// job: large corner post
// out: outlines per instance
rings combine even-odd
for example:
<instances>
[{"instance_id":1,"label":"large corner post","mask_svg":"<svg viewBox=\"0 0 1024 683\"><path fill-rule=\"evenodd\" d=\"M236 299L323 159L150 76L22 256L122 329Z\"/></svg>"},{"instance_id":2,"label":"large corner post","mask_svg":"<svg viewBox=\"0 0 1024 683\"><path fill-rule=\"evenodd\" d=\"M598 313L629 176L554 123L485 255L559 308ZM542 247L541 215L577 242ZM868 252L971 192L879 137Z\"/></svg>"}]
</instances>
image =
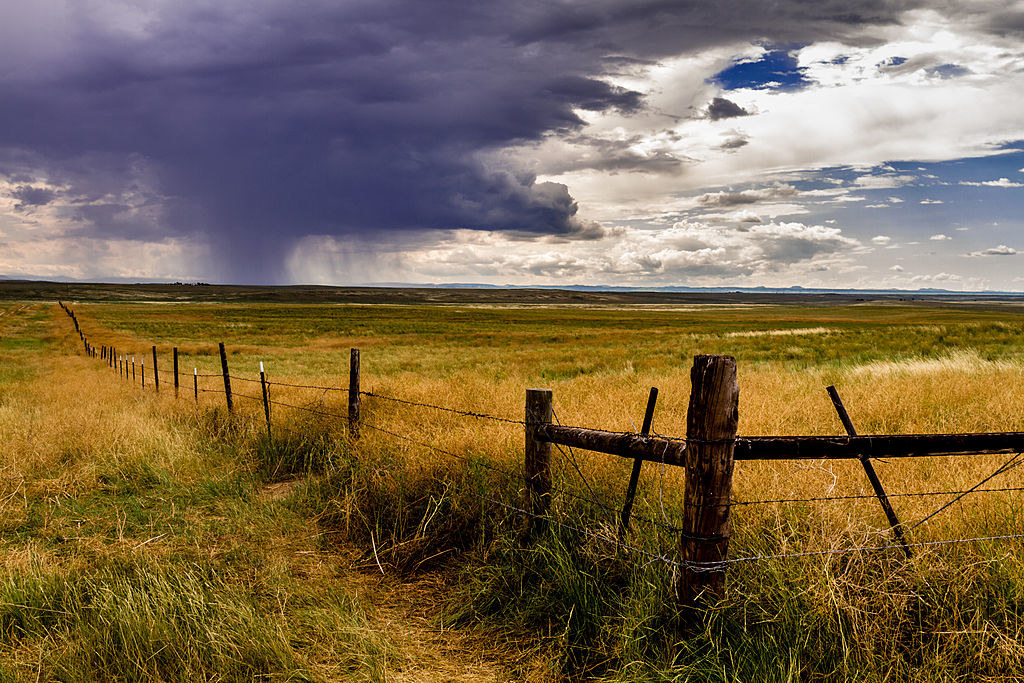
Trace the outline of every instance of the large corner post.
<instances>
[{"instance_id":1,"label":"large corner post","mask_svg":"<svg viewBox=\"0 0 1024 683\"><path fill-rule=\"evenodd\" d=\"M692 606L700 600L721 596L724 590L725 568L731 531L730 515L734 449L738 422L738 397L737 366L734 357L721 355L696 355L691 372L691 392L688 409L684 503L679 549L680 567L675 580L676 598L682 606Z\"/></svg>"}]
</instances>

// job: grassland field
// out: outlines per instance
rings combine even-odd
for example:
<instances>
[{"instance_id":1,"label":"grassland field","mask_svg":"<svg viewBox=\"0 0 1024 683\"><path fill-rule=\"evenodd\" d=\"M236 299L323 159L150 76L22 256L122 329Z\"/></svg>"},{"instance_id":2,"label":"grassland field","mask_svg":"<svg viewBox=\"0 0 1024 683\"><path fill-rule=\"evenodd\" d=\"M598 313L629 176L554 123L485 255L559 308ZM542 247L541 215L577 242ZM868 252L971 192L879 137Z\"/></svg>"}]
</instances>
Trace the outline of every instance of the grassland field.
<instances>
[{"instance_id":1,"label":"grassland field","mask_svg":"<svg viewBox=\"0 0 1024 683\"><path fill-rule=\"evenodd\" d=\"M218 342L225 342L232 375L255 380L261 360L271 381L346 388L350 347L361 348L364 391L520 420L526 387L551 387L560 423L624 431L638 429L649 387L660 388L654 431L683 436L693 354L728 353L739 361L740 435L843 433L824 388L836 384L860 434L1024 430L1024 306L881 301L804 305L750 300L629 303L603 300L540 305L525 299L431 304L68 300L93 345L111 345L151 369L151 346L157 345L162 372L170 371L170 348L180 349L183 385L177 400L164 373L159 393L83 355L72 323L53 302L13 298L0 302L0 547L8 571L0 588L0 674L10 680L629 680L804 681L1005 680L1024 677L1024 578L1019 539L920 548L911 561L892 551L864 551L732 564L724 598L684 624L671 599L671 568L599 541L611 536L631 463L600 454L555 451L555 519L591 532L585 536L557 524L528 547L520 544L516 515L493 501L519 502L522 461L522 427L366 397L363 437L351 444L345 434L345 392L271 386L274 400L317 412L273 406L272 435L267 437L256 383L235 381L237 414L227 416L219 377L202 377L199 402L193 401L191 373L219 373ZM731 553L738 558L889 544L891 538L877 500L854 499L734 507ZM362 578L382 572L399 587L432 576L432 625L491 643L491 663L471 676L457 666L473 647L431 653L414 634L382 619ZM871 491L858 462L737 463L734 494L741 501L862 495ZM968 496L911 533L914 542L1024 534L1019 490ZM1005 462L1006 455L878 461L875 468L890 494L969 489ZM643 473L631 542L653 554L672 554L678 538L657 523L679 521L683 472L648 464ZM918 521L950 498L898 496L892 500L901 520ZM1024 487L1019 469L991 480L992 488ZM415 443L374 430L374 425L415 439Z\"/></svg>"}]
</instances>

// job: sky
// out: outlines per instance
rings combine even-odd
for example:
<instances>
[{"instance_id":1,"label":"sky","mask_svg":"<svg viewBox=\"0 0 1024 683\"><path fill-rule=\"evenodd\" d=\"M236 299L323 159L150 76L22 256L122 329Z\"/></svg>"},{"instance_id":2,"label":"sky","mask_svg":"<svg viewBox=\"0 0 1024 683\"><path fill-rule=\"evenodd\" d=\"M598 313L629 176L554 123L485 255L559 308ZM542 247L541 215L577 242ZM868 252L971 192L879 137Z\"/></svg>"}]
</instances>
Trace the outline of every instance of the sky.
<instances>
[{"instance_id":1,"label":"sky","mask_svg":"<svg viewBox=\"0 0 1024 683\"><path fill-rule=\"evenodd\" d=\"M111 281L159 280L247 284L481 283L526 285L737 286L1024 291L1024 2L1017 0L717 0L245 0L0 0L0 276Z\"/></svg>"}]
</instances>

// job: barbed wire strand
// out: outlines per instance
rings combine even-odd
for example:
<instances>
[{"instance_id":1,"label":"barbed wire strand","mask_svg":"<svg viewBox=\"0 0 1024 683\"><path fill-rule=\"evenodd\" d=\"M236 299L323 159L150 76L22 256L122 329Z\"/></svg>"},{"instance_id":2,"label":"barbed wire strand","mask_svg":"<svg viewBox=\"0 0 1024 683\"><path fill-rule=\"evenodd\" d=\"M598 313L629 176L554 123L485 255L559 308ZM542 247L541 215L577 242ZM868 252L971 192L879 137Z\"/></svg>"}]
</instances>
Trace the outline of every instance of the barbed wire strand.
<instances>
[{"instance_id":1,"label":"barbed wire strand","mask_svg":"<svg viewBox=\"0 0 1024 683\"><path fill-rule=\"evenodd\" d=\"M362 422L362 426L384 433L445 455L472 462L477 462L486 468L502 473L508 480L521 481L525 478L521 473L513 473L503 468L488 464L484 461L457 454L447 450L367 422ZM552 487L551 494L560 494L584 502L591 504L613 513L617 512L617 510L595 499L588 498L559 487ZM682 528L637 514L635 518L642 522L661 527L669 531L678 532Z\"/></svg>"},{"instance_id":2,"label":"barbed wire strand","mask_svg":"<svg viewBox=\"0 0 1024 683\"><path fill-rule=\"evenodd\" d=\"M908 528L907 532L912 531L954 504L965 496L979 488L983 484L1000 474L1010 471L1024 462L1021 458L1024 451L1019 452L972 488L966 491L949 501Z\"/></svg>"},{"instance_id":3,"label":"barbed wire strand","mask_svg":"<svg viewBox=\"0 0 1024 683\"><path fill-rule=\"evenodd\" d=\"M526 425L525 421L496 416L484 413L451 408L403 399L366 391L359 391L360 395L381 399L403 404L428 408L440 411L452 413L464 416L490 420L505 423L521 425Z\"/></svg>"},{"instance_id":4,"label":"barbed wire strand","mask_svg":"<svg viewBox=\"0 0 1024 683\"><path fill-rule=\"evenodd\" d=\"M597 495L592 488L586 478L583 474L576 460L573 450L571 446L566 446L568 449L570 462L583 483L591 494L593 502L597 502ZM556 422L560 425L560 422L556 413L552 406L552 414ZM565 455L565 451L563 450L561 444L555 444L561 454Z\"/></svg>"},{"instance_id":5,"label":"barbed wire strand","mask_svg":"<svg viewBox=\"0 0 1024 683\"><path fill-rule=\"evenodd\" d=\"M763 560L781 559L851 553L862 551L877 551L895 549L901 549L905 547L919 547L947 545L972 542L1014 539L1024 539L1024 534L1005 535L954 539L909 543L905 545L899 544L890 544L874 546L862 546L846 548L771 555L756 555L727 559L715 562L700 563L703 565L721 567L731 564Z\"/></svg>"}]
</instances>

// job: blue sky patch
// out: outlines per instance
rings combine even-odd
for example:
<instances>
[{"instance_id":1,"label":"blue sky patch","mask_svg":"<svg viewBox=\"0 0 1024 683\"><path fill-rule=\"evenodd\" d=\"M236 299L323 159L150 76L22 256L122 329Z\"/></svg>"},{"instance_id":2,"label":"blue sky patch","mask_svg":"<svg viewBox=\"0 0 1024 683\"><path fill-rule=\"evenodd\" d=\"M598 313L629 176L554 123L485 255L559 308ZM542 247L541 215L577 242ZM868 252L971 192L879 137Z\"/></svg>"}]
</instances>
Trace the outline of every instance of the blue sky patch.
<instances>
[{"instance_id":1,"label":"blue sky patch","mask_svg":"<svg viewBox=\"0 0 1024 683\"><path fill-rule=\"evenodd\" d=\"M893 56L879 63L879 67L883 68L888 67L892 67L899 66L903 64L908 61L906 57Z\"/></svg>"},{"instance_id":2,"label":"blue sky patch","mask_svg":"<svg viewBox=\"0 0 1024 683\"><path fill-rule=\"evenodd\" d=\"M929 76L943 78L952 78L968 74L970 70L959 65L953 64L945 64L930 68L925 70Z\"/></svg>"},{"instance_id":3,"label":"blue sky patch","mask_svg":"<svg viewBox=\"0 0 1024 683\"><path fill-rule=\"evenodd\" d=\"M788 49L769 49L757 61L735 61L733 65L713 76L709 81L719 85L726 91L745 88L781 90L798 90L810 85L811 81L805 77L804 70L798 66L797 60L793 53L797 47Z\"/></svg>"}]
</instances>

